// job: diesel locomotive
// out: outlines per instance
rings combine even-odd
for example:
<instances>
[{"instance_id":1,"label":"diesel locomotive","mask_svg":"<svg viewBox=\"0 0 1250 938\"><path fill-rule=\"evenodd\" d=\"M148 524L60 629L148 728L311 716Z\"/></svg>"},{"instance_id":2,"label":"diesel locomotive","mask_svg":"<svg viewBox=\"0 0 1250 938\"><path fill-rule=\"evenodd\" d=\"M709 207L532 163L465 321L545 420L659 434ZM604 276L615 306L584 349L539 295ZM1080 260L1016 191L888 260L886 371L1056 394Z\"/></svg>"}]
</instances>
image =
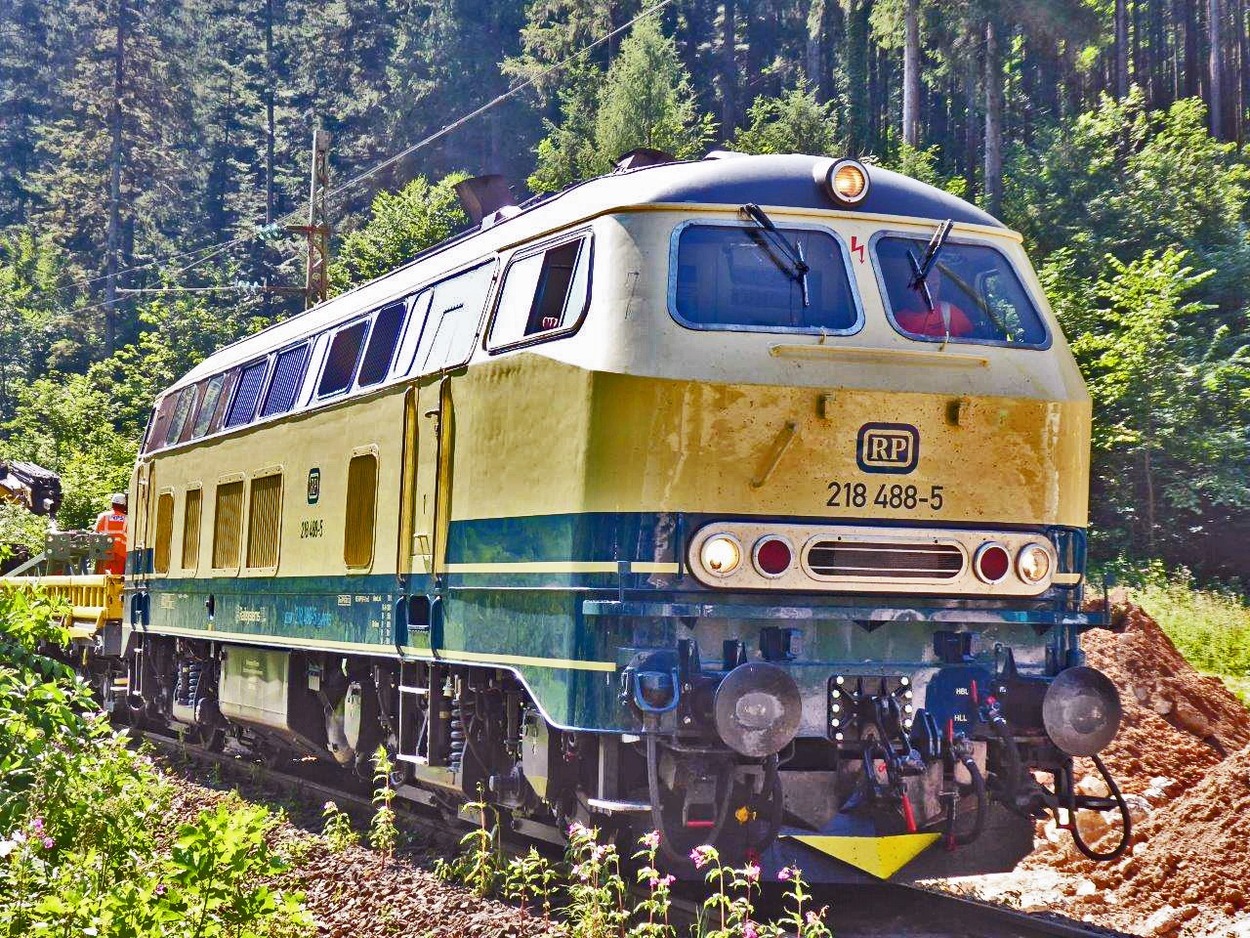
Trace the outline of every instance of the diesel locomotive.
<instances>
[{"instance_id":1,"label":"diesel locomotive","mask_svg":"<svg viewBox=\"0 0 1250 938\"><path fill-rule=\"evenodd\" d=\"M1120 702L1109 680L1083 663L1078 635L1096 622L1083 608L1091 402L1018 236L964 200L884 169L848 159L716 153L692 162L637 150L608 175L517 206L497 176L461 184L473 227L391 273L218 351L159 396L133 473L125 608L101 684L109 705L216 747L231 739L265 757L314 756L365 774L379 745L390 751L399 795L452 814L480 796L521 832L554 839L574 820L626 837L657 829L673 871L694 875L685 854L704 842L773 870L798 863L814 881L1004 868L1029 849L1033 818L1049 810L1069 826L1078 810L1124 808L1112 779L1110 799L1089 799L1073 790L1073 757L1096 757L1117 731Z\"/></svg>"}]
</instances>

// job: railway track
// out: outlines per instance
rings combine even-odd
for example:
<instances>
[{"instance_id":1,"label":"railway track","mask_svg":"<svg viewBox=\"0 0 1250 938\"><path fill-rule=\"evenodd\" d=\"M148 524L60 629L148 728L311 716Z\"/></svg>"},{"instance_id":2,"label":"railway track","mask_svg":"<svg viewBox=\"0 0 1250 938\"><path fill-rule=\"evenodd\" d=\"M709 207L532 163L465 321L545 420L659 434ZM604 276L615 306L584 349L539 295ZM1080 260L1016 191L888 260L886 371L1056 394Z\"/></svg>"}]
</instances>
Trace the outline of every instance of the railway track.
<instances>
[{"instance_id":1,"label":"railway track","mask_svg":"<svg viewBox=\"0 0 1250 938\"><path fill-rule=\"evenodd\" d=\"M815 902L829 905L827 922L839 938L1120 938L1124 934L1057 916L1024 913L998 905L913 886L885 883L815 887ZM305 801L311 809L331 799L358 822L366 823L375 810L367 783L344 786L341 777L331 781L329 768L310 763L311 775L298 775L263 765L230 752L216 753L162 734L143 732L142 737L158 749L178 759L216 768L221 777ZM394 805L401 826L432 844L458 849L461 831L435 812L397 800ZM684 926L696 924L702 898L697 884L678 884L673 893L672 913L680 935ZM505 839L505 850L515 853L536 845L556 856L556 845L513 835ZM762 918L780 913L780 892L767 890L759 905Z\"/></svg>"}]
</instances>

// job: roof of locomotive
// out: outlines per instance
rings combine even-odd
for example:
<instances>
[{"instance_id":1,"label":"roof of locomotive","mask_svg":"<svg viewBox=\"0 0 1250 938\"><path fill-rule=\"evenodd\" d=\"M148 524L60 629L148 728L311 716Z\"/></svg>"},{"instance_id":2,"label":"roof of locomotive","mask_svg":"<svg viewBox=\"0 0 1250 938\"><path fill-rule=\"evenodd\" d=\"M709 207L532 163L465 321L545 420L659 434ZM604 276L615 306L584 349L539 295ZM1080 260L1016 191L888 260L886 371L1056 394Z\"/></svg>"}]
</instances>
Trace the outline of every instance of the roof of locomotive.
<instances>
[{"instance_id":1,"label":"roof of locomotive","mask_svg":"<svg viewBox=\"0 0 1250 938\"><path fill-rule=\"evenodd\" d=\"M878 166L867 166L871 186L863 202L851 207L834 202L817 180L834 159L793 154L760 156L721 152L698 161L664 163L597 178L582 186L606 184L620 204L679 203L743 205L747 203L800 209L831 210L945 220L991 227L1004 227L993 216L948 192Z\"/></svg>"},{"instance_id":2,"label":"roof of locomotive","mask_svg":"<svg viewBox=\"0 0 1250 938\"><path fill-rule=\"evenodd\" d=\"M472 258L531 240L612 211L647 205L741 205L752 202L767 208L847 212L959 223L1005 229L994 217L954 195L901 174L869 164L870 189L863 202L849 207L836 203L817 181L834 159L804 155L751 155L721 152L696 161L675 161L620 171L582 182L551 196L536 198L522 205L520 211L487 227L475 226L425 250L400 267L313 308L243 338L208 357L166 390L173 390L343 322L467 263ZM447 256L443 268L413 270L445 252Z\"/></svg>"}]
</instances>

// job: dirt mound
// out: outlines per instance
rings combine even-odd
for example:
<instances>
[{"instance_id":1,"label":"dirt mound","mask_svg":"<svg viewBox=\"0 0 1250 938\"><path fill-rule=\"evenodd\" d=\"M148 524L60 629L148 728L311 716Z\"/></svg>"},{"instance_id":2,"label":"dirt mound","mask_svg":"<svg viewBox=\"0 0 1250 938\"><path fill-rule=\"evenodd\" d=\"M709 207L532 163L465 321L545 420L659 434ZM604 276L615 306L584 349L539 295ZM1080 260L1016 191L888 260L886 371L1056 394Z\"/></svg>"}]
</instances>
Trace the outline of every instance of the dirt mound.
<instances>
[{"instance_id":1,"label":"dirt mound","mask_svg":"<svg viewBox=\"0 0 1250 938\"><path fill-rule=\"evenodd\" d=\"M1116 739L1101 756L1126 795L1134 821L1133 845L1126 856L1112 865L1093 863L1076 852L1069 834L1056 828L1052 820L1038 826L1039 846L1023 865L1026 869L1050 868L1069 875L1066 913L1145 935L1202 934L1213 924L1250 911L1250 711L1215 678L1203 677L1187 662L1153 619L1137 606L1125 604L1113 610L1113 631L1097 630L1082 637L1089 664L1105 672L1120 690L1125 715ZM1103 852L1119 842L1119 814L1082 812L1077 821L1087 841ZM1078 769L1087 773L1078 786L1087 794L1104 795L1106 790L1086 760L1078 760Z\"/></svg>"}]
</instances>

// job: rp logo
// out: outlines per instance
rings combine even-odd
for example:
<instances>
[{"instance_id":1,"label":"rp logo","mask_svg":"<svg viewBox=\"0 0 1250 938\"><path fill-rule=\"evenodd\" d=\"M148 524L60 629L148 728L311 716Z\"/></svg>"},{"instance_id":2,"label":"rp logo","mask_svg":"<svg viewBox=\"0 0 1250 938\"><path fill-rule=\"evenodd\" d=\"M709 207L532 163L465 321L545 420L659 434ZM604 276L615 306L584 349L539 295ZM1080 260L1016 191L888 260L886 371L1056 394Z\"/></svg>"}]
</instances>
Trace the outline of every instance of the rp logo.
<instances>
[{"instance_id":1,"label":"rp logo","mask_svg":"<svg viewBox=\"0 0 1250 938\"><path fill-rule=\"evenodd\" d=\"M868 423L860 427L857 440L857 464L863 472L874 473L908 474L915 469L918 461L919 434L916 428L906 424L884 423Z\"/></svg>"}]
</instances>

